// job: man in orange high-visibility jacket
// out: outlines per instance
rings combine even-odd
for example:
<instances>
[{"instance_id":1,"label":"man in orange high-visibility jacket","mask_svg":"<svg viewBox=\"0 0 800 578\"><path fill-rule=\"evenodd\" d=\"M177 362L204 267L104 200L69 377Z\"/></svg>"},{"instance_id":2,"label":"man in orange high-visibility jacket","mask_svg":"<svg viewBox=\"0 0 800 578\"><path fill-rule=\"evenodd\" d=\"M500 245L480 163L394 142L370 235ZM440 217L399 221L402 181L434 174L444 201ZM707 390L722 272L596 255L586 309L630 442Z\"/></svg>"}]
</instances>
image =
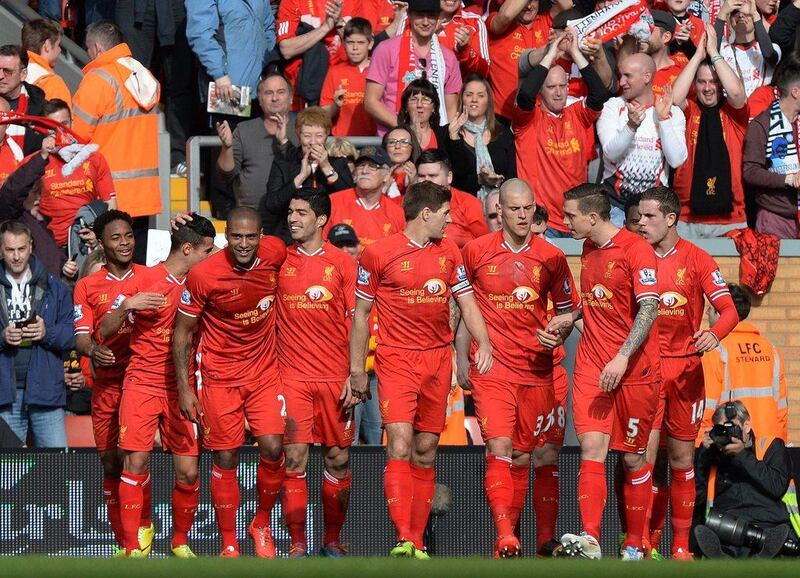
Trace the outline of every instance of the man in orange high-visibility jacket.
<instances>
[{"instance_id":1,"label":"man in orange high-visibility jacket","mask_svg":"<svg viewBox=\"0 0 800 578\"><path fill-rule=\"evenodd\" d=\"M705 381L706 397L702 423L696 444L699 448L703 434L712 427L712 414L718 406L730 400L740 400L749 410L755 435L756 453L764 452L772 439L779 438L788 443L788 402L783 360L778 351L759 331L754 325L745 321L750 312L750 298L741 287L731 284L729 288L741 321L716 349L705 354L702 359ZM709 320L712 326L716 319L716 312L709 308Z\"/></svg>"},{"instance_id":2,"label":"man in orange high-visibility jacket","mask_svg":"<svg viewBox=\"0 0 800 578\"><path fill-rule=\"evenodd\" d=\"M61 44L63 32L59 24L54 21L46 19L36 19L28 22L22 27L21 40L23 48L27 50L29 61L26 81L42 89L47 100L59 99L65 101L70 108L72 95L64 80L53 70L61 51Z\"/></svg>"},{"instance_id":3,"label":"man in orange high-visibility jacket","mask_svg":"<svg viewBox=\"0 0 800 578\"><path fill-rule=\"evenodd\" d=\"M147 69L134 59L117 26L109 22L99 22L88 26L86 34L86 47L92 61L83 69L85 76L73 98L73 130L91 142L98 144L110 167L117 196L118 208L134 217L134 233L136 237L136 262L143 263L146 254L149 217L160 212L162 207L158 170L158 104L160 96L160 87L156 79Z\"/></svg>"}]
</instances>

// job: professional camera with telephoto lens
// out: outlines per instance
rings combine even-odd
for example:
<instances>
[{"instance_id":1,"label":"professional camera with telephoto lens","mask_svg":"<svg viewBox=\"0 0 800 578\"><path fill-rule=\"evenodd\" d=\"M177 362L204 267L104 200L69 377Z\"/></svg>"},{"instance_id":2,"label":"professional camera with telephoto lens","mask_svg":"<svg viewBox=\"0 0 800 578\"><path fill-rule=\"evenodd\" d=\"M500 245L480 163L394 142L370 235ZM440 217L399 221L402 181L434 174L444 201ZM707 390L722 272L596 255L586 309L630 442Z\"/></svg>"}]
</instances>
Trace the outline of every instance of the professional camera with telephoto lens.
<instances>
[{"instance_id":1,"label":"professional camera with telephoto lens","mask_svg":"<svg viewBox=\"0 0 800 578\"><path fill-rule=\"evenodd\" d=\"M795 557L800 555L800 545L788 536L788 526L772 528L762 528L736 516L713 510L707 516L705 524L718 535L721 543L739 547L746 547L755 552L762 552L767 544L774 554Z\"/></svg>"},{"instance_id":2,"label":"professional camera with telephoto lens","mask_svg":"<svg viewBox=\"0 0 800 578\"><path fill-rule=\"evenodd\" d=\"M714 425L710 431L709 435L714 443L720 448L722 448L730 444L732 439L735 438L741 440L743 439L743 432L741 427L729 420L723 423Z\"/></svg>"}]
</instances>

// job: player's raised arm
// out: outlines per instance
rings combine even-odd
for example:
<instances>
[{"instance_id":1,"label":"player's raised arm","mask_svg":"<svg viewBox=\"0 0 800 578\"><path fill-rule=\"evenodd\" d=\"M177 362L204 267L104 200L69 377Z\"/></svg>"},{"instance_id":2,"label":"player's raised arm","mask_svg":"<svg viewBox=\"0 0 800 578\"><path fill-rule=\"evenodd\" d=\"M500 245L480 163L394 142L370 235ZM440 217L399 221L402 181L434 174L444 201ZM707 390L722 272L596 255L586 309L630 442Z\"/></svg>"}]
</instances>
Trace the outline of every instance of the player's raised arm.
<instances>
[{"instance_id":1,"label":"player's raised arm","mask_svg":"<svg viewBox=\"0 0 800 578\"><path fill-rule=\"evenodd\" d=\"M373 302L358 296L353 317L350 335L350 383L352 394L361 400L369 399L370 395L365 365L369 339L369 317Z\"/></svg>"},{"instance_id":2,"label":"player's raised arm","mask_svg":"<svg viewBox=\"0 0 800 578\"><path fill-rule=\"evenodd\" d=\"M474 363L476 367L481 374L485 374L491 369L493 361L492 356L492 348L485 322L472 293L465 293L458 296L457 302L461 312L462 321L472 337L477 343L478 347L475 353Z\"/></svg>"},{"instance_id":3,"label":"player's raised arm","mask_svg":"<svg viewBox=\"0 0 800 578\"><path fill-rule=\"evenodd\" d=\"M107 313L102 322L99 330L101 339L107 339L116 333L121 327L126 317L130 311L141 310L152 310L160 308L166 304L166 300L163 294L157 293L141 292L129 297L120 295L111 310Z\"/></svg>"},{"instance_id":4,"label":"player's raised arm","mask_svg":"<svg viewBox=\"0 0 800 578\"><path fill-rule=\"evenodd\" d=\"M202 415L202 409L196 395L192 390L189 384L189 360L192 352L193 336L198 324L198 318L179 311L177 315L173 338L172 352L176 375L179 398L179 405L182 415L196 424L199 420Z\"/></svg>"}]
</instances>

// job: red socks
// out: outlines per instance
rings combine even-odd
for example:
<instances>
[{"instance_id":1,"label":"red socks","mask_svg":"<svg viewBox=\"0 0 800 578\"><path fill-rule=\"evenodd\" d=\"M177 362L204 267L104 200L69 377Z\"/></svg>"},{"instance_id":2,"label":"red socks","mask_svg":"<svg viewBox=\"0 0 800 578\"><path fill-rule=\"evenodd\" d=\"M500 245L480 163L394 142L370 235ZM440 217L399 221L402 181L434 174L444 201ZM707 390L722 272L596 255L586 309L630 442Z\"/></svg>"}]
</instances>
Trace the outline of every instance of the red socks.
<instances>
[{"instance_id":1,"label":"red socks","mask_svg":"<svg viewBox=\"0 0 800 578\"><path fill-rule=\"evenodd\" d=\"M559 505L559 468L555 465L535 467L535 482L533 492L533 503L536 519L537 551L549 540L554 539Z\"/></svg>"},{"instance_id":2,"label":"red socks","mask_svg":"<svg viewBox=\"0 0 800 578\"><path fill-rule=\"evenodd\" d=\"M210 488L217 521L221 536L223 549L229 546L234 546L238 551L238 542L236 536L235 520L240 503L240 492L236 469L222 469L215 465L213 467Z\"/></svg>"},{"instance_id":3,"label":"red socks","mask_svg":"<svg viewBox=\"0 0 800 578\"><path fill-rule=\"evenodd\" d=\"M103 494L107 509L107 516L117 543L124 547L124 535L121 521L121 517L119 503L119 493L120 479L103 479Z\"/></svg>"},{"instance_id":4,"label":"red socks","mask_svg":"<svg viewBox=\"0 0 800 578\"><path fill-rule=\"evenodd\" d=\"M411 525L411 511L413 491L413 485L410 462L403 460L390 460L386 464L384 475L384 487L389 513L397 532L397 541L412 540Z\"/></svg>"},{"instance_id":5,"label":"red socks","mask_svg":"<svg viewBox=\"0 0 800 578\"><path fill-rule=\"evenodd\" d=\"M666 518L670 492L669 487L658 487L654 485L652 491L652 496L651 516L648 524L650 544L652 548L658 548L660 543Z\"/></svg>"},{"instance_id":6,"label":"red socks","mask_svg":"<svg viewBox=\"0 0 800 578\"><path fill-rule=\"evenodd\" d=\"M270 527L270 518L272 510L280 494L280 490L283 485L286 473L284 456L282 454L278 461L270 461L260 458L257 470L257 475L256 482L258 497L258 509L252 524L259 528Z\"/></svg>"},{"instance_id":7,"label":"red socks","mask_svg":"<svg viewBox=\"0 0 800 578\"><path fill-rule=\"evenodd\" d=\"M514 493L509 514L512 528L516 528L519 521L520 515L525 503L526 498L529 486L530 465L518 466L512 464L510 468Z\"/></svg>"},{"instance_id":8,"label":"red socks","mask_svg":"<svg viewBox=\"0 0 800 578\"><path fill-rule=\"evenodd\" d=\"M586 533L599 540L602 517L607 499L607 487L604 463L586 460L581 460L578 487L578 500L583 529Z\"/></svg>"},{"instance_id":9,"label":"red socks","mask_svg":"<svg viewBox=\"0 0 800 578\"><path fill-rule=\"evenodd\" d=\"M341 529L344 524L348 508L352 482L352 478L349 472L345 478L337 479L325 470L322 488L322 496L324 520L324 529L323 546L340 542Z\"/></svg>"},{"instance_id":10,"label":"red socks","mask_svg":"<svg viewBox=\"0 0 800 578\"><path fill-rule=\"evenodd\" d=\"M693 467L686 469L671 469L671 489L670 493L673 531L673 553L680 547L687 553L689 549L689 535L696 496L696 492Z\"/></svg>"},{"instance_id":11,"label":"red socks","mask_svg":"<svg viewBox=\"0 0 800 578\"><path fill-rule=\"evenodd\" d=\"M424 549L424 541L423 537L430 513L435 490L435 472L434 468L423 468L412 465L410 467L413 483L413 491L411 503L411 535L417 549Z\"/></svg>"},{"instance_id":12,"label":"red socks","mask_svg":"<svg viewBox=\"0 0 800 578\"><path fill-rule=\"evenodd\" d=\"M511 473L511 457L488 455L486 459L486 467L484 485L486 495L492 514L498 536L505 536L514 534L514 528L511 517L511 510L514 499L514 485Z\"/></svg>"},{"instance_id":13,"label":"red socks","mask_svg":"<svg viewBox=\"0 0 800 578\"><path fill-rule=\"evenodd\" d=\"M642 550L643 547L643 536L648 515L648 510L652 496L652 465L646 464L640 470L633 472L626 470L625 475L624 493L625 501L625 511L627 536L623 547L632 546Z\"/></svg>"},{"instance_id":14,"label":"red socks","mask_svg":"<svg viewBox=\"0 0 800 578\"><path fill-rule=\"evenodd\" d=\"M142 521L143 497L143 487L149 480L149 473L139 474L133 474L127 471L122 472L119 487L119 505L121 522L124 538L123 542L127 553L139 548L138 537L138 531Z\"/></svg>"},{"instance_id":15,"label":"red socks","mask_svg":"<svg viewBox=\"0 0 800 578\"><path fill-rule=\"evenodd\" d=\"M188 543L188 534L194 521L195 515L198 506L200 482L198 481L191 485L184 484L176 480L172 495L173 523L173 527L172 548Z\"/></svg>"},{"instance_id":16,"label":"red socks","mask_svg":"<svg viewBox=\"0 0 800 578\"><path fill-rule=\"evenodd\" d=\"M283 485L282 504L286 523L290 536L291 543L301 542L307 545L306 528L306 518L308 498L308 494L306 476L306 472L287 472Z\"/></svg>"}]
</instances>

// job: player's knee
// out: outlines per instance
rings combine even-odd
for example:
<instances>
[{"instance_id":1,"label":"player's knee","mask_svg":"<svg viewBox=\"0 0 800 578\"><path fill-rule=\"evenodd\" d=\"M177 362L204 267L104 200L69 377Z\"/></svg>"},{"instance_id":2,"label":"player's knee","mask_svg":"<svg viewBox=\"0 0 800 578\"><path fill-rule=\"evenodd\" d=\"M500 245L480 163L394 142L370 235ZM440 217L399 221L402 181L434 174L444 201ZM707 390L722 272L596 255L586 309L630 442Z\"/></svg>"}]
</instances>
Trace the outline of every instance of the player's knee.
<instances>
[{"instance_id":1,"label":"player's knee","mask_svg":"<svg viewBox=\"0 0 800 578\"><path fill-rule=\"evenodd\" d=\"M688 451L677 452L669 457L669 467L674 470L678 469L683 470L693 467L694 461L694 454L693 448Z\"/></svg>"},{"instance_id":2,"label":"player's knee","mask_svg":"<svg viewBox=\"0 0 800 578\"><path fill-rule=\"evenodd\" d=\"M259 449L261 458L268 461L276 461L280 459L283 453L281 438L277 436L265 436L266 439L259 440Z\"/></svg>"},{"instance_id":3,"label":"player's knee","mask_svg":"<svg viewBox=\"0 0 800 578\"><path fill-rule=\"evenodd\" d=\"M232 450L215 450L213 453L213 463L219 468L225 470L237 469L239 462L239 452L237 448Z\"/></svg>"},{"instance_id":4,"label":"player's knee","mask_svg":"<svg viewBox=\"0 0 800 578\"><path fill-rule=\"evenodd\" d=\"M176 468L175 477L176 475L176 480L182 484L191 486L195 484L198 478L198 471L197 464L192 465L182 464Z\"/></svg>"},{"instance_id":5,"label":"player's knee","mask_svg":"<svg viewBox=\"0 0 800 578\"><path fill-rule=\"evenodd\" d=\"M134 452L125 456L124 463L124 469L130 473L140 475L148 472L149 454L145 452Z\"/></svg>"},{"instance_id":6,"label":"player's knee","mask_svg":"<svg viewBox=\"0 0 800 578\"><path fill-rule=\"evenodd\" d=\"M325 467L330 474L339 479L345 477L349 469L349 448L342 448L336 447L334 448L328 448L324 457Z\"/></svg>"},{"instance_id":7,"label":"player's knee","mask_svg":"<svg viewBox=\"0 0 800 578\"><path fill-rule=\"evenodd\" d=\"M607 453L607 445L600 439L586 436L580 440L581 456L582 460L596 461L601 462L605 461Z\"/></svg>"},{"instance_id":8,"label":"player's knee","mask_svg":"<svg viewBox=\"0 0 800 578\"><path fill-rule=\"evenodd\" d=\"M410 440L400 437L396 437L390 440L387 446L387 451L388 459L397 460L403 460L407 461L411 459L411 444Z\"/></svg>"},{"instance_id":9,"label":"player's knee","mask_svg":"<svg viewBox=\"0 0 800 578\"><path fill-rule=\"evenodd\" d=\"M531 464L531 453L527 452L523 452L515 450L512 454L512 466L520 468L529 468Z\"/></svg>"},{"instance_id":10,"label":"player's knee","mask_svg":"<svg viewBox=\"0 0 800 578\"><path fill-rule=\"evenodd\" d=\"M101 461L103 469L103 475L105 479L114 480L119 479L123 469L124 458L115 451L111 451L105 452L101 455Z\"/></svg>"},{"instance_id":11,"label":"player's knee","mask_svg":"<svg viewBox=\"0 0 800 578\"><path fill-rule=\"evenodd\" d=\"M510 438L502 437L498 438L494 438L486 441L486 454L488 455L502 457L512 457L512 443Z\"/></svg>"},{"instance_id":12,"label":"player's knee","mask_svg":"<svg viewBox=\"0 0 800 578\"><path fill-rule=\"evenodd\" d=\"M534 467L550 466L558 464L559 454L559 447L548 443L533 449L532 458Z\"/></svg>"},{"instance_id":13,"label":"player's knee","mask_svg":"<svg viewBox=\"0 0 800 578\"><path fill-rule=\"evenodd\" d=\"M306 470L308 457L308 446L304 444L292 444L283 447L286 463L286 470L292 472L303 472Z\"/></svg>"},{"instance_id":14,"label":"player's knee","mask_svg":"<svg viewBox=\"0 0 800 578\"><path fill-rule=\"evenodd\" d=\"M628 471L637 471L641 469L646 463L645 454L624 453L622 457L622 461L624 468Z\"/></svg>"}]
</instances>

